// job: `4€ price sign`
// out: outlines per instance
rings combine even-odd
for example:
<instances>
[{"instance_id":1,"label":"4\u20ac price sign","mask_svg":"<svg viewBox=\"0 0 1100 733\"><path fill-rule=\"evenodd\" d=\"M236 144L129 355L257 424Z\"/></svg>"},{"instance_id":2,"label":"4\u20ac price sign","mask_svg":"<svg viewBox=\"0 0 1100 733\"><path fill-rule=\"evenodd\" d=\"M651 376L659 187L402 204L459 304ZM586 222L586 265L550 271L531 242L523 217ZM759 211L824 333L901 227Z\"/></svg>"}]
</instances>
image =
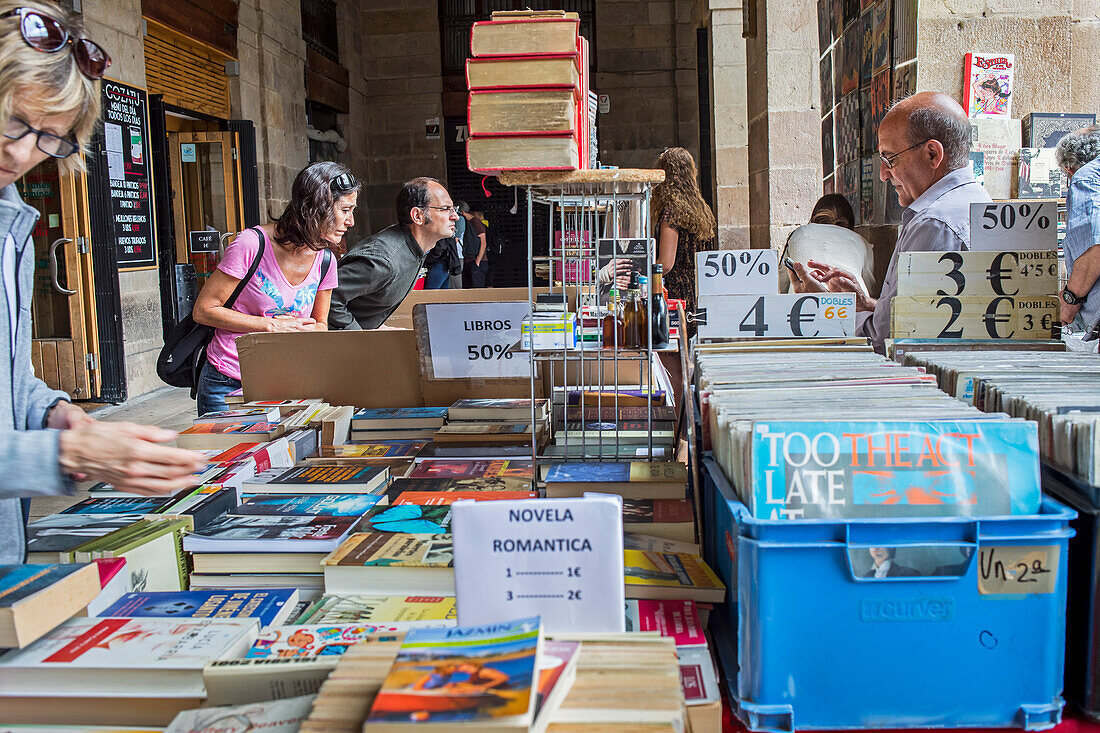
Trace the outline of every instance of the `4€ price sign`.
<instances>
[{"instance_id":1,"label":"4\u20ac price sign","mask_svg":"<svg viewBox=\"0 0 1100 733\"><path fill-rule=\"evenodd\" d=\"M701 338L802 338L851 336L855 330L856 310L854 293L808 293L801 294L739 295L709 296L699 300L698 333Z\"/></svg>"}]
</instances>

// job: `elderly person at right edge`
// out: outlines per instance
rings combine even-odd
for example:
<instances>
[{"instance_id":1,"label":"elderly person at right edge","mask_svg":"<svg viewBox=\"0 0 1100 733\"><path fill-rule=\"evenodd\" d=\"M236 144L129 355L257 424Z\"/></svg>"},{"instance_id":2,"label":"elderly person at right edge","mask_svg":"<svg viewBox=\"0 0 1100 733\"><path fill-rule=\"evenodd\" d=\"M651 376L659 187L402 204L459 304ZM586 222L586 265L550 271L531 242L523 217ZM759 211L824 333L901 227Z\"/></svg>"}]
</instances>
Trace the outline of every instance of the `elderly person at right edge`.
<instances>
[{"instance_id":1,"label":"elderly person at right edge","mask_svg":"<svg viewBox=\"0 0 1100 733\"><path fill-rule=\"evenodd\" d=\"M1094 125L1066 135L1056 146L1056 160L1070 180L1066 198L1067 226L1063 246L1068 278L1061 294L1060 319L1067 326L1072 324L1075 331L1092 329L1100 319L1100 246L1100 202L1100 125Z\"/></svg>"},{"instance_id":2,"label":"elderly person at right edge","mask_svg":"<svg viewBox=\"0 0 1100 733\"><path fill-rule=\"evenodd\" d=\"M990 197L969 171L970 123L965 113L956 101L942 93L922 92L897 102L888 112L878 129L878 153L881 160L881 178L894 186L904 210L895 248L878 299L863 296L848 274L820 262L794 263L795 272L790 275L795 292L856 292L857 316L856 334L869 337L877 351L884 352L884 340L890 336L890 303L897 291L897 268L899 254L903 252L968 250L970 242L970 204L990 201Z\"/></svg>"}]
</instances>

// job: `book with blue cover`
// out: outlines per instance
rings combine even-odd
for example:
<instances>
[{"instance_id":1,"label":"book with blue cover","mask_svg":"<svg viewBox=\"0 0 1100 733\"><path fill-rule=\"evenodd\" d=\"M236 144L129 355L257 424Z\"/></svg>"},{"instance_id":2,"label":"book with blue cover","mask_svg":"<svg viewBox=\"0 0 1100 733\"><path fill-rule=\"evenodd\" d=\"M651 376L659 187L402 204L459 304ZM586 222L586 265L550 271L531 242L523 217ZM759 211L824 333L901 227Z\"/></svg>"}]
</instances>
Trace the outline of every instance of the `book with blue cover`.
<instances>
[{"instance_id":1,"label":"book with blue cover","mask_svg":"<svg viewBox=\"0 0 1100 733\"><path fill-rule=\"evenodd\" d=\"M171 618L257 618L263 626L280 625L286 622L298 602L298 591L295 587L257 590L222 590L143 592L127 593L98 616L106 618L127 618L148 617Z\"/></svg>"},{"instance_id":2,"label":"book with blue cover","mask_svg":"<svg viewBox=\"0 0 1100 733\"><path fill-rule=\"evenodd\" d=\"M175 501L175 497L127 497L92 497L79 502L62 511L61 514L137 514L141 515L159 513L168 505Z\"/></svg>"},{"instance_id":3,"label":"book with blue cover","mask_svg":"<svg viewBox=\"0 0 1100 733\"><path fill-rule=\"evenodd\" d=\"M1041 500L1037 424L1021 420L979 420L971 421L911 422L838 421L834 422L763 422L754 424L751 436L751 486L740 491L754 517L765 519L808 519L1026 515L1038 513Z\"/></svg>"},{"instance_id":4,"label":"book with blue cover","mask_svg":"<svg viewBox=\"0 0 1100 733\"><path fill-rule=\"evenodd\" d=\"M552 465L546 473L546 498L578 497L589 491L593 492L616 493L628 498L641 499L682 499L686 493L687 479L686 465L676 462L616 461L596 462L566 462Z\"/></svg>"},{"instance_id":5,"label":"book with blue cover","mask_svg":"<svg viewBox=\"0 0 1100 733\"><path fill-rule=\"evenodd\" d=\"M396 723L403 729L449 730L451 726L474 729L478 727L508 730L528 730L533 719L537 684L537 661L542 644L540 618L535 617L478 627L418 628L409 631L373 704L367 722L371 729L389 730Z\"/></svg>"},{"instance_id":6,"label":"book with blue cover","mask_svg":"<svg viewBox=\"0 0 1100 733\"><path fill-rule=\"evenodd\" d=\"M372 509L383 496L374 494L342 494L334 493L305 495L259 494L247 497L241 505L232 510L231 514L238 515L340 516L347 517L362 516Z\"/></svg>"},{"instance_id":7,"label":"book with blue cover","mask_svg":"<svg viewBox=\"0 0 1100 733\"><path fill-rule=\"evenodd\" d=\"M447 505L428 505L402 504L388 507L377 507L364 517L356 529L357 532L375 532L417 534L442 534L450 532L451 516L451 507Z\"/></svg>"},{"instance_id":8,"label":"book with blue cover","mask_svg":"<svg viewBox=\"0 0 1100 733\"><path fill-rule=\"evenodd\" d=\"M0 648L24 647L42 636L84 608L99 595L102 589L98 566L94 564L0 565Z\"/></svg>"},{"instance_id":9,"label":"book with blue cover","mask_svg":"<svg viewBox=\"0 0 1100 733\"><path fill-rule=\"evenodd\" d=\"M356 411L353 416L351 426L353 430L363 430L405 428L437 428L445 422L448 412L448 407L406 407L402 408L363 408Z\"/></svg>"}]
</instances>

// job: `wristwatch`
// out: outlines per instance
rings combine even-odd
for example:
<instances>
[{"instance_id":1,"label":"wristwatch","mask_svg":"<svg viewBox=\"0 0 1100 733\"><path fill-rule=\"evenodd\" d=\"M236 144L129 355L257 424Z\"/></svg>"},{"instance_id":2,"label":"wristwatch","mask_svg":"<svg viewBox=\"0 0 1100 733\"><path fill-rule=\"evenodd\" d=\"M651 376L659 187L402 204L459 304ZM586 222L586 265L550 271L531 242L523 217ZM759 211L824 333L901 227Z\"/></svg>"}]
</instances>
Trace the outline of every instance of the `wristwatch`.
<instances>
[{"instance_id":1,"label":"wristwatch","mask_svg":"<svg viewBox=\"0 0 1100 733\"><path fill-rule=\"evenodd\" d=\"M1079 296L1070 291L1068 287L1064 287L1061 293L1061 297L1064 302L1069 305L1079 305L1085 302L1087 296Z\"/></svg>"}]
</instances>

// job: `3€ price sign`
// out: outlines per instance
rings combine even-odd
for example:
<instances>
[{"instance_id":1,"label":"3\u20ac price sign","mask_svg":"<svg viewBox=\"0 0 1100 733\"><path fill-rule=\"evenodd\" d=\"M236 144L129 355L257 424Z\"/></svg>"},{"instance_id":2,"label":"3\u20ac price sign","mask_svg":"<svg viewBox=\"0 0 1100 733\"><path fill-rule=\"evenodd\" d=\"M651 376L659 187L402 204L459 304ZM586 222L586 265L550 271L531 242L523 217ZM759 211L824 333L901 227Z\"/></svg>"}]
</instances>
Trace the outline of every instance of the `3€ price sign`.
<instances>
[{"instance_id":1,"label":"3\u20ac price sign","mask_svg":"<svg viewBox=\"0 0 1100 733\"><path fill-rule=\"evenodd\" d=\"M988 297L1054 295L1059 291L1058 256L1056 250L1029 250L1025 251L933 252L901 253L898 262L898 296L984 296Z\"/></svg>"},{"instance_id":2,"label":"3\u20ac price sign","mask_svg":"<svg viewBox=\"0 0 1100 733\"><path fill-rule=\"evenodd\" d=\"M970 208L971 251L998 251L1053 250L1057 248L1057 224L1058 220L1057 203L1051 202L1011 201L1007 202L971 203Z\"/></svg>"},{"instance_id":3,"label":"3\u20ac price sign","mask_svg":"<svg viewBox=\"0 0 1100 733\"><path fill-rule=\"evenodd\" d=\"M530 499L519 501L457 501L451 506L457 612L459 625L479 625L538 615L546 632L625 632L625 595L621 497L602 494L587 494L582 499Z\"/></svg>"},{"instance_id":4,"label":"3\u20ac price sign","mask_svg":"<svg viewBox=\"0 0 1100 733\"><path fill-rule=\"evenodd\" d=\"M696 253L696 271L697 293L699 298L711 295L778 294L778 283L777 254L774 249L733 250L702 252Z\"/></svg>"},{"instance_id":5,"label":"3\u20ac price sign","mask_svg":"<svg viewBox=\"0 0 1100 733\"><path fill-rule=\"evenodd\" d=\"M707 296L699 299L698 333L701 338L801 338L850 336L855 332L855 293L808 293L803 294L737 295Z\"/></svg>"},{"instance_id":6,"label":"3\u20ac price sign","mask_svg":"<svg viewBox=\"0 0 1100 733\"><path fill-rule=\"evenodd\" d=\"M525 378L530 376L530 362L525 356L514 354L509 348L520 341L522 321L529 311L527 302L511 302L461 303L424 304L433 377L439 379L482 378Z\"/></svg>"}]
</instances>

